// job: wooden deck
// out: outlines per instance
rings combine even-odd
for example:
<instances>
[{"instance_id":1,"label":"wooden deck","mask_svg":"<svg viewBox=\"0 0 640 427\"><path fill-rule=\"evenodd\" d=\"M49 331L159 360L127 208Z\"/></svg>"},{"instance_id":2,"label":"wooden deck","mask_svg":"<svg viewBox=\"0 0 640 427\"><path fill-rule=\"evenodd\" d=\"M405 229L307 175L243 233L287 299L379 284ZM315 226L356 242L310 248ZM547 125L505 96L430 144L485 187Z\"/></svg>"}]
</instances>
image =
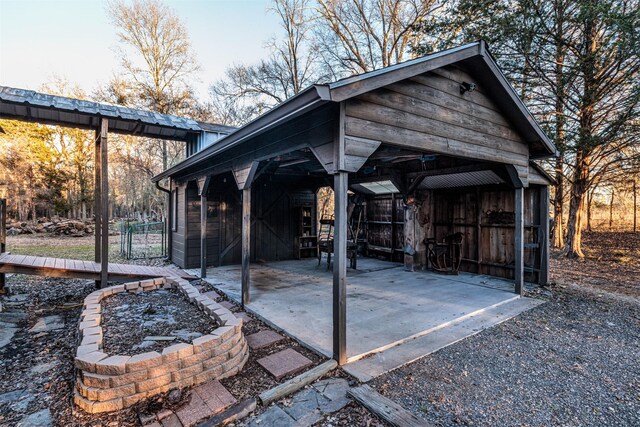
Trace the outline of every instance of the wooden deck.
<instances>
[{"instance_id":1,"label":"wooden deck","mask_svg":"<svg viewBox=\"0 0 640 427\"><path fill-rule=\"evenodd\" d=\"M51 277L87 279L100 280L100 263L89 261L44 257L5 253L0 253L0 273L9 273L35 275ZM108 280L122 282L144 278L174 276L186 279L195 279L195 277L177 268L159 267L151 267L138 265L109 263L108 274Z\"/></svg>"}]
</instances>

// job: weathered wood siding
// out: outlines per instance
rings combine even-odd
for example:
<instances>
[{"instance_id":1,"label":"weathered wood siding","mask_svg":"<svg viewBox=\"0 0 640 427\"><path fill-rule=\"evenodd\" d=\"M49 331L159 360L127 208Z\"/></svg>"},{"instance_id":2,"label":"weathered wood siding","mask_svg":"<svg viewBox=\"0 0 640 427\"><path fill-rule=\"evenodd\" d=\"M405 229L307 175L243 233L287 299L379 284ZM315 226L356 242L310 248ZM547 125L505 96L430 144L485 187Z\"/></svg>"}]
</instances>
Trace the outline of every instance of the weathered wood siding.
<instances>
[{"instance_id":1,"label":"weathered wood siding","mask_svg":"<svg viewBox=\"0 0 640 427\"><path fill-rule=\"evenodd\" d=\"M441 242L446 235L459 232L463 234L463 263L461 269L470 272L490 275L512 279L514 275L514 229L514 189L476 188L472 189L438 190L433 192L433 220L430 227L433 231L429 237L434 237ZM538 281L538 270L540 266L540 245L546 236L540 233L539 185L525 189L524 200L525 249L524 253L525 279L532 282Z\"/></svg>"},{"instance_id":2,"label":"weathered wood siding","mask_svg":"<svg viewBox=\"0 0 640 427\"><path fill-rule=\"evenodd\" d=\"M181 267L184 267L185 263L185 233L186 225L185 221L186 217L186 203L185 205L186 186L182 185L176 186L175 190L177 193L177 231L172 231L172 241L171 256L172 262Z\"/></svg>"},{"instance_id":3,"label":"weathered wood siding","mask_svg":"<svg viewBox=\"0 0 640 427\"><path fill-rule=\"evenodd\" d=\"M253 184L252 199L251 262L294 259L296 254L294 250L295 238L299 232L299 204L314 200L314 193L309 190L300 190L292 187L287 180L263 179ZM241 263L241 241L242 205L240 193L231 174L225 180L221 179L214 180L208 191L207 255L207 265L215 266ZM184 268L195 268L200 266L200 200L196 186L190 184L187 188L186 204L187 254Z\"/></svg>"},{"instance_id":4,"label":"weathered wood siding","mask_svg":"<svg viewBox=\"0 0 640 427\"><path fill-rule=\"evenodd\" d=\"M354 99L346 101L345 112L345 135L380 140L384 143L466 158L496 162L514 165L525 181L528 169L528 147L519 134L504 117L495 104L479 86L474 92L460 94L459 85L462 81L473 82L473 78L461 70L450 68L419 76L361 95Z\"/></svg>"}]
</instances>

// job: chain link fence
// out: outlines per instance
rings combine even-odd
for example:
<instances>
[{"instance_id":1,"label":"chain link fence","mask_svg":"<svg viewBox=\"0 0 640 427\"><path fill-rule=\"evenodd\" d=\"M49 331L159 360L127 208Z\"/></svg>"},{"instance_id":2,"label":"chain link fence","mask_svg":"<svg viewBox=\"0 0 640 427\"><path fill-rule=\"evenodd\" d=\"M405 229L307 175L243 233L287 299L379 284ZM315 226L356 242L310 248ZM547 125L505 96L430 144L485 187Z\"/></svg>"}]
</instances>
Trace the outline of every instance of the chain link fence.
<instances>
[{"instance_id":1,"label":"chain link fence","mask_svg":"<svg viewBox=\"0 0 640 427\"><path fill-rule=\"evenodd\" d=\"M161 258L167 256L167 237L166 233L165 222L147 222L121 221L120 226L120 252L121 256L127 259L144 259Z\"/></svg>"}]
</instances>

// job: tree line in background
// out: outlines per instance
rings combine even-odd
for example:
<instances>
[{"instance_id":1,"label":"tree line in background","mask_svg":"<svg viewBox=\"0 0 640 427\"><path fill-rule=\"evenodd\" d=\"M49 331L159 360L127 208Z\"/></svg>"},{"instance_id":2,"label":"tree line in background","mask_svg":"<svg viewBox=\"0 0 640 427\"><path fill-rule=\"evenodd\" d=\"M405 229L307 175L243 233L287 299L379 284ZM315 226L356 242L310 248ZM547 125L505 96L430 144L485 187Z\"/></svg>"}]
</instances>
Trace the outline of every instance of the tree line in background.
<instances>
[{"instance_id":1,"label":"tree line in background","mask_svg":"<svg viewBox=\"0 0 640 427\"><path fill-rule=\"evenodd\" d=\"M252 64L234 64L228 68L223 78L212 83L209 95L196 94L190 84L198 75L198 65L185 26L171 9L157 0L110 3L108 11L120 40L120 66L113 78L90 97L63 83L51 89L63 94L109 102L228 125L243 124L314 83L321 83L385 67L423 54L484 38L502 69L559 150L559 156L545 164L556 180L552 202L554 215L553 242L570 256L582 256L581 231L590 224L591 206L602 206L607 195L629 197L632 188L638 188L640 171L640 13L639 0L273 0L272 10L281 24L281 34L266 42L270 55ZM47 211L82 213L91 209L93 133L34 125L2 122L0 162L15 171L8 179L14 211L24 217ZM142 212L161 215L165 197L151 186L149 178L183 158L183 144L115 136L110 148L113 209L121 216ZM19 144L28 144L30 151L16 149Z\"/></svg>"}]
</instances>

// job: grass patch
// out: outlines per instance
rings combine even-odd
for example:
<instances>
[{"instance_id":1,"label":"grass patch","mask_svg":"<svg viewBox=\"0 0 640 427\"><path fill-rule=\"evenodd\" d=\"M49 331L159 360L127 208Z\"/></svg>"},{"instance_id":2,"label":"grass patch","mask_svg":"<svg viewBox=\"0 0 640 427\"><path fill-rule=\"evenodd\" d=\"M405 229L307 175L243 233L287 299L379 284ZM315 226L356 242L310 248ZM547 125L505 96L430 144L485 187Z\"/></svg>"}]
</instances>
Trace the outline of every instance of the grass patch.
<instances>
[{"instance_id":1,"label":"grass patch","mask_svg":"<svg viewBox=\"0 0 640 427\"><path fill-rule=\"evenodd\" d=\"M23 255L69 259L93 261L95 256L95 249L93 241L93 237L78 239L61 237L55 238L44 236L39 237L19 238L9 238L7 242L7 250L12 253ZM114 242L110 242L109 251L109 256L111 263L120 259L119 250L119 245Z\"/></svg>"},{"instance_id":2,"label":"grass patch","mask_svg":"<svg viewBox=\"0 0 640 427\"><path fill-rule=\"evenodd\" d=\"M15 246L8 246L8 251L19 254L24 255L61 258L81 260L85 260L89 261L94 259L95 250L93 245L88 245L84 244L80 245L75 245L53 246L44 244L42 245Z\"/></svg>"}]
</instances>

